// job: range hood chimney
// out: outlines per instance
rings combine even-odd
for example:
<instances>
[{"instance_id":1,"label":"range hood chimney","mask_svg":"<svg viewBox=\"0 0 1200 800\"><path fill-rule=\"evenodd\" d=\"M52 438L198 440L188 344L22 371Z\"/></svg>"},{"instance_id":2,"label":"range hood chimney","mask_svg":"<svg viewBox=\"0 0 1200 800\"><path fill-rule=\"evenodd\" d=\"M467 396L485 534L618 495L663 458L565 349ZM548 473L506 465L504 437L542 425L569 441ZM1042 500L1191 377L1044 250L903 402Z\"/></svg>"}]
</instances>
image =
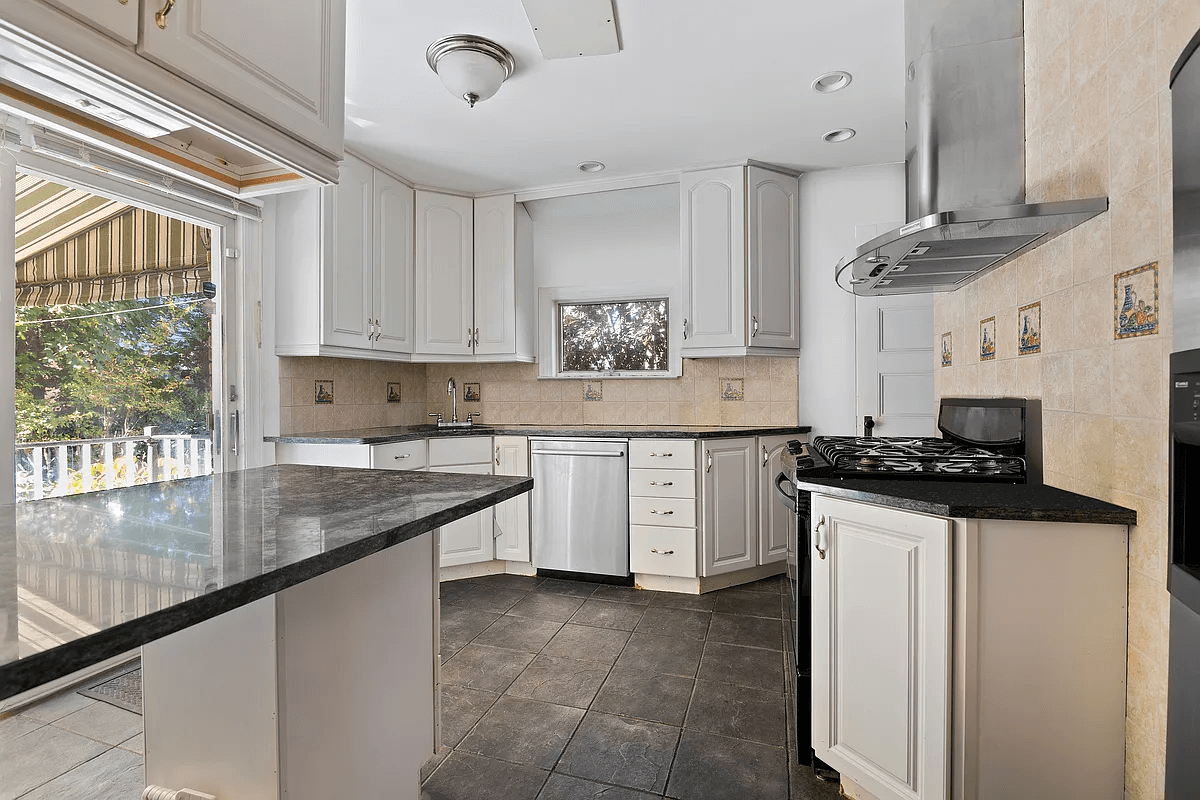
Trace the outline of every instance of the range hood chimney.
<instances>
[{"instance_id":1,"label":"range hood chimney","mask_svg":"<svg viewBox=\"0 0 1200 800\"><path fill-rule=\"evenodd\" d=\"M837 282L846 290L864 296L950 291L1075 227L1109 208L1107 198L1025 204L1024 46L1022 0L905 0L906 94L906 224L863 245L840 261L835 269Z\"/></svg>"}]
</instances>

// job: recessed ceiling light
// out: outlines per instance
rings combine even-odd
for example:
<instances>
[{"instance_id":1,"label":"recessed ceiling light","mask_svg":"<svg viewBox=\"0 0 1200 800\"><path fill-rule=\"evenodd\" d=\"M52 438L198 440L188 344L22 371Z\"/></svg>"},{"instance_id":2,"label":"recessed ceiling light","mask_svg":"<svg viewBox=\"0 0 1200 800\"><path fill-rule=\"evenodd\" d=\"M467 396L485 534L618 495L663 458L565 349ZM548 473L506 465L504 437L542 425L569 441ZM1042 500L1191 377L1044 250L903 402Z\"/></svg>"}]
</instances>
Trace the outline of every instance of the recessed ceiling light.
<instances>
[{"instance_id":1,"label":"recessed ceiling light","mask_svg":"<svg viewBox=\"0 0 1200 800\"><path fill-rule=\"evenodd\" d=\"M824 141L831 143L838 143L846 141L854 137L856 133L855 129L845 128L828 131L823 136Z\"/></svg>"},{"instance_id":2,"label":"recessed ceiling light","mask_svg":"<svg viewBox=\"0 0 1200 800\"><path fill-rule=\"evenodd\" d=\"M594 173L599 172L605 169L605 165L601 162L593 160L590 160L579 163L577 167L581 172L590 173Z\"/></svg>"},{"instance_id":3,"label":"recessed ceiling light","mask_svg":"<svg viewBox=\"0 0 1200 800\"><path fill-rule=\"evenodd\" d=\"M838 91L844 88L850 84L852 80L852 75L844 71L831 71L820 76L813 81L811 88L818 93L830 93Z\"/></svg>"}]
</instances>

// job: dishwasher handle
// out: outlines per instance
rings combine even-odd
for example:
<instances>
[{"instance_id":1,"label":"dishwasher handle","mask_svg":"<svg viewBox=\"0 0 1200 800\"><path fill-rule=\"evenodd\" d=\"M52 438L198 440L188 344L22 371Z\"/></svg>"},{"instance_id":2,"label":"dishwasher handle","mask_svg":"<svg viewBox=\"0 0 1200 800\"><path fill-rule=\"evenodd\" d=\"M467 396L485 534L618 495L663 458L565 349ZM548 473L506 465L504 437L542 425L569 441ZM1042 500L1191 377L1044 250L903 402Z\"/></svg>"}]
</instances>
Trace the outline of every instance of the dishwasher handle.
<instances>
[{"instance_id":1,"label":"dishwasher handle","mask_svg":"<svg viewBox=\"0 0 1200 800\"><path fill-rule=\"evenodd\" d=\"M531 450L531 454L538 455L573 456L602 457L612 457L619 458L624 457L624 453L620 451L589 451L577 450L573 451L563 450Z\"/></svg>"}]
</instances>

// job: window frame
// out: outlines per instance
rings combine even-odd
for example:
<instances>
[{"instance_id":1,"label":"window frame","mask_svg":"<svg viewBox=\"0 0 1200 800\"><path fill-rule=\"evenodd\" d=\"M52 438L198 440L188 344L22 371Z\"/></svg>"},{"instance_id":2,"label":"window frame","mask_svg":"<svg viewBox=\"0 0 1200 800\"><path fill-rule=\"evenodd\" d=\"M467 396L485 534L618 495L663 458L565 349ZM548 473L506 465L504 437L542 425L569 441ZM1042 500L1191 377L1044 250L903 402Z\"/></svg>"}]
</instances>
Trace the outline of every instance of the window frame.
<instances>
[{"instance_id":1,"label":"window frame","mask_svg":"<svg viewBox=\"0 0 1200 800\"><path fill-rule=\"evenodd\" d=\"M682 329L678 322L682 309L681 297L678 285L666 286L659 284L636 284L622 287L573 286L561 287L542 287L539 291L539 379L582 380L679 378L682 374ZM579 304L645 302L663 299L667 301L668 332L667 369L652 371L562 371L562 349L559 306Z\"/></svg>"}]
</instances>

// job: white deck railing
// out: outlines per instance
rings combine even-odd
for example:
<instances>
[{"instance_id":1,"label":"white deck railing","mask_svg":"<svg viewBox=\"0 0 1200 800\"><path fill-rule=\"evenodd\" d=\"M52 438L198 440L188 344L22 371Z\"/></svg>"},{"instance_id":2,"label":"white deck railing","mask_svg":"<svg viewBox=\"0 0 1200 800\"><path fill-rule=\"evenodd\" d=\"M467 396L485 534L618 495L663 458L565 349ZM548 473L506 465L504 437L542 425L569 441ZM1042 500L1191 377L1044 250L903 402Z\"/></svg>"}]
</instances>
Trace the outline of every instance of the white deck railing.
<instances>
[{"instance_id":1,"label":"white deck railing","mask_svg":"<svg viewBox=\"0 0 1200 800\"><path fill-rule=\"evenodd\" d=\"M68 495L180 478L207 475L213 472L213 454L211 440L206 436L176 435L143 436L101 439L40 442L17 444L15 448L16 468L16 500L21 501Z\"/></svg>"}]
</instances>

